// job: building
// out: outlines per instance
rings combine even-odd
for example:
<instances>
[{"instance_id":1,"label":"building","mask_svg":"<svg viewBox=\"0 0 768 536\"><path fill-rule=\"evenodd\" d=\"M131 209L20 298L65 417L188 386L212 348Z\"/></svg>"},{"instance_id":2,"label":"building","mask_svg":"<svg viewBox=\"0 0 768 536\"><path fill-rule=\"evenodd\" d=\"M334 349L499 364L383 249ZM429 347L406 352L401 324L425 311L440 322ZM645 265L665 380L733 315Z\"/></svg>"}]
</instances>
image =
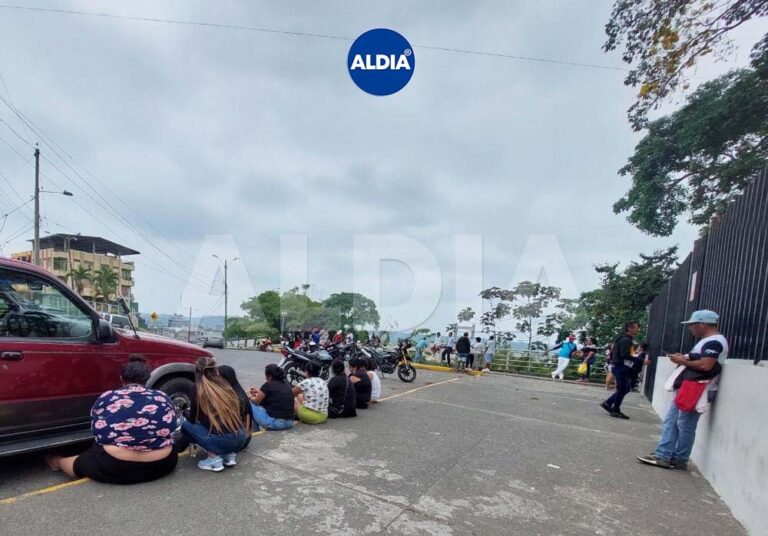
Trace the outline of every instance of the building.
<instances>
[{"instance_id":1,"label":"building","mask_svg":"<svg viewBox=\"0 0 768 536\"><path fill-rule=\"evenodd\" d=\"M129 305L132 312L138 313L138 305L133 294L135 266L133 262L123 260L124 256L136 255L140 252L99 237L64 234L55 234L40 238L40 266L60 278L65 284L78 291L80 295L91 303L97 311L121 314L114 300L119 296L123 297ZM97 296L92 282L87 279L75 281L71 273L79 268L84 268L94 273L103 266L111 268L117 275L117 293L108 297L108 303L104 303L104 297ZM32 250L11 254L13 259L32 263L33 259Z\"/></svg>"}]
</instances>

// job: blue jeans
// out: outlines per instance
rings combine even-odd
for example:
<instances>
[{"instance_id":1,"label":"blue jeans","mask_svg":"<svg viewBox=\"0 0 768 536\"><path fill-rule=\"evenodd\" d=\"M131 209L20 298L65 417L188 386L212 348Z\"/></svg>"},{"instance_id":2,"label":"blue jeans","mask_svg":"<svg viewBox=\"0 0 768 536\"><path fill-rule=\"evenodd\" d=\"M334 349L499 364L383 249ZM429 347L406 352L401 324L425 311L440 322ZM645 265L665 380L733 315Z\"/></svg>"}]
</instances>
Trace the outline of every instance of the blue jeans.
<instances>
[{"instance_id":1,"label":"blue jeans","mask_svg":"<svg viewBox=\"0 0 768 536\"><path fill-rule=\"evenodd\" d=\"M280 419L269 416L266 410L262 406L251 403L251 407L254 421L260 426L269 430L283 430L292 428L293 424L293 419Z\"/></svg>"},{"instance_id":2,"label":"blue jeans","mask_svg":"<svg viewBox=\"0 0 768 536\"><path fill-rule=\"evenodd\" d=\"M468 365L469 359L469 354L467 353L458 353L459 363L460 364Z\"/></svg>"},{"instance_id":3,"label":"blue jeans","mask_svg":"<svg viewBox=\"0 0 768 536\"><path fill-rule=\"evenodd\" d=\"M655 452L656 456L664 460L673 460L683 463L687 463L692 450L695 438L697 425L700 415L697 411L687 412L680 411L673 401L663 423L663 428L661 437Z\"/></svg>"},{"instance_id":4,"label":"blue jeans","mask_svg":"<svg viewBox=\"0 0 768 536\"><path fill-rule=\"evenodd\" d=\"M205 426L197 423L192 423L185 420L182 424L182 432L194 443L209 452L219 455L234 453L238 452L244 448L248 443L249 435L245 429L235 432L223 434L218 434L211 431Z\"/></svg>"},{"instance_id":5,"label":"blue jeans","mask_svg":"<svg viewBox=\"0 0 768 536\"><path fill-rule=\"evenodd\" d=\"M616 380L616 392L605 401L606 405L615 412L619 412L624 398L631 391L631 382L630 369L622 364L611 367Z\"/></svg>"}]
</instances>

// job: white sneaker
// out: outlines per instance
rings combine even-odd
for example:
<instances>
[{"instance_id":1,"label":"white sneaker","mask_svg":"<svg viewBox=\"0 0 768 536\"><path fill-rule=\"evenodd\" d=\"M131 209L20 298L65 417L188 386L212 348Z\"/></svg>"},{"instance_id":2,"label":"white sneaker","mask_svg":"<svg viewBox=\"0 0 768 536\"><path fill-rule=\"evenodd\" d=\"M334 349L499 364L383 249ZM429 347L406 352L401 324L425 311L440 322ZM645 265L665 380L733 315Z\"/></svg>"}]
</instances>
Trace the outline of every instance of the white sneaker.
<instances>
[{"instance_id":1,"label":"white sneaker","mask_svg":"<svg viewBox=\"0 0 768 536\"><path fill-rule=\"evenodd\" d=\"M228 454L224 454L223 457L223 465L226 467L233 467L237 465L236 457L236 453L230 453Z\"/></svg>"},{"instance_id":2,"label":"white sneaker","mask_svg":"<svg viewBox=\"0 0 768 536\"><path fill-rule=\"evenodd\" d=\"M224 471L223 459L217 455L215 458L206 458L198 462L198 468L202 470L217 472Z\"/></svg>"}]
</instances>

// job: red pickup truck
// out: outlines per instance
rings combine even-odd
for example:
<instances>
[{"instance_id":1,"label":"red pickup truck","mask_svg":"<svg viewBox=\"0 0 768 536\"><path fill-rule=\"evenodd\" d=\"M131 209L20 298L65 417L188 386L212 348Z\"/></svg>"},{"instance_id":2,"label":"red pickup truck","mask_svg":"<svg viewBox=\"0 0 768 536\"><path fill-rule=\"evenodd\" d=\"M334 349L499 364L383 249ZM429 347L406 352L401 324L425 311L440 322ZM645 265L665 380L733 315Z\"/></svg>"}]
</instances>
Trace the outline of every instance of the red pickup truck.
<instances>
[{"instance_id":1,"label":"red pickup truck","mask_svg":"<svg viewBox=\"0 0 768 536\"><path fill-rule=\"evenodd\" d=\"M185 409L194 385L194 363L198 357L213 354L197 346L128 329L118 329L102 318L80 297L50 273L27 263L0 258L0 457L69 444L91 438L89 410L94 401L102 392L119 386L121 368L131 354L140 354L146 358L153 372L147 386L159 389L169 394L180 408Z\"/></svg>"}]
</instances>

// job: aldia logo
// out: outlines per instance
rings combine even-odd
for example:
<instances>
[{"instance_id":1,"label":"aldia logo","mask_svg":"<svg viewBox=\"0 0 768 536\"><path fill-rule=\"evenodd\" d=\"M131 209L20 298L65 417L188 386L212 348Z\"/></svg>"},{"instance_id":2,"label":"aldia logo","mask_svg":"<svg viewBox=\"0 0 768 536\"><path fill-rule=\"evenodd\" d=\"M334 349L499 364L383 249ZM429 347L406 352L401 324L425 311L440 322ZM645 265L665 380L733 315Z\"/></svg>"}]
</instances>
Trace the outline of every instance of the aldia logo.
<instances>
[{"instance_id":1,"label":"aldia logo","mask_svg":"<svg viewBox=\"0 0 768 536\"><path fill-rule=\"evenodd\" d=\"M389 95L400 91L411 79L415 66L415 57L411 46L403 36L392 30L380 28L367 31L356 39L350 48L348 55L348 70L352 79L359 88L370 94L380 96Z\"/></svg>"}]
</instances>

